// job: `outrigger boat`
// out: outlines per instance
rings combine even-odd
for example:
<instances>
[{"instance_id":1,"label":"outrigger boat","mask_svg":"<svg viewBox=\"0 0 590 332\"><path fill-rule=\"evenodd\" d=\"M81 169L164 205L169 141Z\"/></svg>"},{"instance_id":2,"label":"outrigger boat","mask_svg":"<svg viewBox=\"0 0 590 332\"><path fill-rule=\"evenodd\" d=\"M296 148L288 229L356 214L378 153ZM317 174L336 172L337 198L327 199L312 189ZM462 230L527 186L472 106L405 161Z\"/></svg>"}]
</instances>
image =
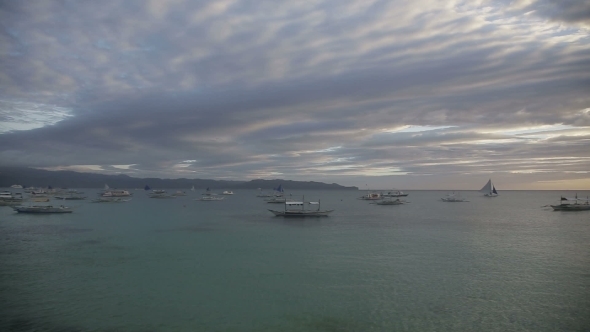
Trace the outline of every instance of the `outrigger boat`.
<instances>
[{"instance_id":1,"label":"outrigger boat","mask_svg":"<svg viewBox=\"0 0 590 332\"><path fill-rule=\"evenodd\" d=\"M402 205L406 203L398 198L396 199L391 198L393 197L389 197L385 198L381 199L383 200L373 202L369 204L382 205Z\"/></svg>"},{"instance_id":2,"label":"outrigger boat","mask_svg":"<svg viewBox=\"0 0 590 332\"><path fill-rule=\"evenodd\" d=\"M467 202L469 201L459 195L455 195L455 193L451 193L453 194L449 194L445 197L440 199L442 200L440 201L447 202Z\"/></svg>"},{"instance_id":3,"label":"outrigger boat","mask_svg":"<svg viewBox=\"0 0 590 332\"><path fill-rule=\"evenodd\" d=\"M263 189L259 188L259 192L256 196L256 197L265 198L269 197L273 197L273 195L271 194L269 194L261 190Z\"/></svg>"},{"instance_id":4,"label":"outrigger boat","mask_svg":"<svg viewBox=\"0 0 590 332\"><path fill-rule=\"evenodd\" d=\"M560 205L550 205L555 211L583 211L590 210L590 201L588 197L585 199L579 199L576 194L576 198L567 198L562 196L560 200Z\"/></svg>"},{"instance_id":5,"label":"outrigger boat","mask_svg":"<svg viewBox=\"0 0 590 332\"><path fill-rule=\"evenodd\" d=\"M109 190L99 194L103 197L126 197L133 196L131 195L133 194L126 190Z\"/></svg>"},{"instance_id":6,"label":"outrigger boat","mask_svg":"<svg viewBox=\"0 0 590 332\"><path fill-rule=\"evenodd\" d=\"M225 197L221 196L213 195L202 195L202 197L198 199L194 199L196 200L199 201L219 201L224 200Z\"/></svg>"},{"instance_id":7,"label":"outrigger boat","mask_svg":"<svg viewBox=\"0 0 590 332\"><path fill-rule=\"evenodd\" d=\"M152 193L148 194L148 197L150 198L163 199L167 199L174 198L177 196L173 196L167 193L167 191L163 190L153 190Z\"/></svg>"},{"instance_id":8,"label":"outrigger boat","mask_svg":"<svg viewBox=\"0 0 590 332\"><path fill-rule=\"evenodd\" d=\"M78 194L67 194L69 195L58 196L54 196L55 199L64 200L83 200L87 198L86 196L82 196Z\"/></svg>"},{"instance_id":9,"label":"outrigger boat","mask_svg":"<svg viewBox=\"0 0 590 332\"><path fill-rule=\"evenodd\" d=\"M360 197L357 199L364 200L381 200L383 196L382 195L381 193L373 192L371 193L367 193L367 194Z\"/></svg>"},{"instance_id":10,"label":"outrigger boat","mask_svg":"<svg viewBox=\"0 0 590 332\"><path fill-rule=\"evenodd\" d=\"M127 199L123 199L118 197L102 197L91 201L91 203L120 203L127 202L132 200L132 198Z\"/></svg>"},{"instance_id":11,"label":"outrigger boat","mask_svg":"<svg viewBox=\"0 0 590 332\"><path fill-rule=\"evenodd\" d=\"M327 216L335 210L321 210L320 201L314 202L309 202L306 204L312 205L316 205L318 206L317 210L311 210L305 209L305 202L303 197L302 201L285 201L285 206L284 210L280 211L276 210L268 210L276 216L289 217L322 217ZM296 207L301 205L301 208L295 209L291 207Z\"/></svg>"},{"instance_id":12,"label":"outrigger boat","mask_svg":"<svg viewBox=\"0 0 590 332\"><path fill-rule=\"evenodd\" d=\"M3 191L5 192L0 192L0 206L3 205L17 205L22 203L24 199L21 193L16 193L14 194L8 191Z\"/></svg>"},{"instance_id":13,"label":"outrigger boat","mask_svg":"<svg viewBox=\"0 0 590 332\"><path fill-rule=\"evenodd\" d=\"M382 193L382 196L385 197L405 197L409 195L408 193L405 193L401 191L397 190L393 191L389 191L386 193Z\"/></svg>"},{"instance_id":14,"label":"outrigger boat","mask_svg":"<svg viewBox=\"0 0 590 332\"><path fill-rule=\"evenodd\" d=\"M19 213L42 214L66 213L71 213L73 212L71 208L62 205L58 207L48 206L21 206L13 207L14 210Z\"/></svg>"}]
</instances>

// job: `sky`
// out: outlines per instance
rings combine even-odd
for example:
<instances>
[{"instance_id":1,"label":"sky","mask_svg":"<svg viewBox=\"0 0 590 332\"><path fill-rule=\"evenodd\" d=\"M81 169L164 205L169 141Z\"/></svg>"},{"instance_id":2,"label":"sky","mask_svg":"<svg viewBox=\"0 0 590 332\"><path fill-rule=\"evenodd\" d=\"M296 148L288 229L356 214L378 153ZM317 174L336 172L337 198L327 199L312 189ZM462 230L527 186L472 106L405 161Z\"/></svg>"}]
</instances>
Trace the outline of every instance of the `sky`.
<instances>
[{"instance_id":1,"label":"sky","mask_svg":"<svg viewBox=\"0 0 590 332\"><path fill-rule=\"evenodd\" d=\"M479 189L491 178L498 189L590 189L590 2L569 0L440 1L320 0L298 1L231 0L22 1L0 0L0 166L34 167L51 170L67 170L146 177L218 179L222 180L281 179L337 183L367 189Z\"/></svg>"}]
</instances>

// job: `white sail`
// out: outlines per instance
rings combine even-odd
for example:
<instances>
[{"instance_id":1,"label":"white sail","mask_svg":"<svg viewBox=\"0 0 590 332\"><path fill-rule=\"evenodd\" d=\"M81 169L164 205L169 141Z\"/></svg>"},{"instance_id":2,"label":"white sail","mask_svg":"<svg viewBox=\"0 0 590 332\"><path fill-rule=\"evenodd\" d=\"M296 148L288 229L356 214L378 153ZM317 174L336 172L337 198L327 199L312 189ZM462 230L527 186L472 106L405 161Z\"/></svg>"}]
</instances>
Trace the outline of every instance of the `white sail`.
<instances>
[{"instance_id":1,"label":"white sail","mask_svg":"<svg viewBox=\"0 0 590 332\"><path fill-rule=\"evenodd\" d=\"M495 188L495 187L490 179L480 190L480 192L483 192L485 196L497 196L498 194Z\"/></svg>"},{"instance_id":2,"label":"white sail","mask_svg":"<svg viewBox=\"0 0 590 332\"><path fill-rule=\"evenodd\" d=\"M104 190L109 190L110 189L108 185L106 184L105 183Z\"/></svg>"},{"instance_id":3,"label":"white sail","mask_svg":"<svg viewBox=\"0 0 590 332\"><path fill-rule=\"evenodd\" d=\"M491 193L492 191L492 185L491 178L480 190L480 192L487 193Z\"/></svg>"}]
</instances>

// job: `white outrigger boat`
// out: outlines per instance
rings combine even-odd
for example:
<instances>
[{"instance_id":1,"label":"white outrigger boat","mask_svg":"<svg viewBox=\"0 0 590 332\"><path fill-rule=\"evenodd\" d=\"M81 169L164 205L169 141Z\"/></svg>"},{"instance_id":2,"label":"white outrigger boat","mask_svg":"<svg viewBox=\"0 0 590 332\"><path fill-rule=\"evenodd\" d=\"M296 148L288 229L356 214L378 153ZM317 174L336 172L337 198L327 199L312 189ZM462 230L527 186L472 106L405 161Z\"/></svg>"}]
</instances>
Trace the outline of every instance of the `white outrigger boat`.
<instances>
[{"instance_id":1,"label":"white outrigger boat","mask_svg":"<svg viewBox=\"0 0 590 332\"><path fill-rule=\"evenodd\" d=\"M133 194L126 190L110 190L106 191L99 194L103 197L128 197L133 195Z\"/></svg>"},{"instance_id":2,"label":"white outrigger boat","mask_svg":"<svg viewBox=\"0 0 590 332\"><path fill-rule=\"evenodd\" d=\"M441 201L446 202L470 202L458 194L457 195L453 192L454 193L449 194L445 197L441 198Z\"/></svg>"},{"instance_id":3,"label":"white outrigger boat","mask_svg":"<svg viewBox=\"0 0 590 332\"><path fill-rule=\"evenodd\" d=\"M399 199L400 198L393 199L393 197L384 197L382 200L376 201L369 204L380 205L402 205L406 203L406 202Z\"/></svg>"},{"instance_id":4,"label":"white outrigger boat","mask_svg":"<svg viewBox=\"0 0 590 332\"><path fill-rule=\"evenodd\" d=\"M0 192L0 206L3 205L16 205L21 204L24 200L23 195L20 193L16 193L14 194L9 191L2 191L4 192Z\"/></svg>"},{"instance_id":5,"label":"white outrigger boat","mask_svg":"<svg viewBox=\"0 0 590 332\"><path fill-rule=\"evenodd\" d=\"M100 198L92 200L91 203L120 203L127 202L132 200L132 198L126 199L125 199L118 197L100 197Z\"/></svg>"},{"instance_id":6,"label":"white outrigger boat","mask_svg":"<svg viewBox=\"0 0 590 332\"><path fill-rule=\"evenodd\" d=\"M69 194L57 196L58 195L54 196L55 199L60 200L83 200L87 198L86 196L83 196L79 194L71 193Z\"/></svg>"},{"instance_id":7,"label":"white outrigger boat","mask_svg":"<svg viewBox=\"0 0 590 332\"><path fill-rule=\"evenodd\" d=\"M149 198L162 199L169 199L174 198L177 196L173 196L167 193L167 191L163 190L156 190L158 189L154 190L150 193L148 195Z\"/></svg>"},{"instance_id":8,"label":"white outrigger boat","mask_svg":"<svg viewBox=\"0 0 590 332\"><path fill-rule=\"evenodd\" d=\"M199 201L220 201L224 200L225 197L221 196L213 195L202 195L202 197L198 199L194 199L196 200Z\"/></svg>"},{"instance_id":9,"label":"white outrigger boat","mask_svg":"<svg viewBox=\"0 0 590 332\"><path fill-rule=\"evenodd\" d=\"M385 197L406 197L410 194L397 190L393 190L395 191L389 191L385 193L382 193L382 196Z\"/></svg>"},{"instance_id":10,"label":"white outrigger boat","mask_svg":"<svg viewBox=\"0 0 590 332\"><path fill-rule=\"evenodd\" d=\"M285 201L284 206L285 206L284 210L273 210L269 209L275 216L290 217L324 217L328 215L335 210L321 210L320 199L316 202L307 202L307 204L312 205L318 205L317 209L310 210L305 208L305 202L303 197L302 201ZM293 207L297 207L299 206L302 208L291 208Z\"/></svg>"},{"instance_id":11,"label":"white outrigger boat","mask_svg":"<svg viewBox=\"0 0 590 332\"><path fill-rule=\"evenodd\" d=\"M72 213L74 211L70 208L62 205L58 207L48 206L18 206L12 208L19 213L42 214L68 213Z\"/></svg>"},{"instance_id":12,"label":"white outrigger boat","mask_svg":"<svg viewBox=\"0 0 590 332\"><path fill-rule=\"evenodd\" d=\"M590 210L590 200L588 197L585 199L579 199L576 194L576 198L567 198L562 196L560 200L560 205L551 205L554 211L585 211Z\"/></svg>"},{"instance_id":13,"label":"white outrigger boat","mask_svg":"<svg viewBox=\"0 0 590 332\"><path fill-rule=\"evenodd\" d=\"M216 194L211 192L210 188L208 186L206 189L206 192L202 194L201 198L196 199L194 200L201 201L219 201L224 200L225 197L221 196L219 196Z\"/></svg>"},{"instance_id":14,"label":"white outrigger boat","mask_svg":"<svg viewBox=\"0 0 590 332\"><path fill-rule=\"evenodd\" d=\"M367 194L360 197L357 199L364 200L381 200L382 198L383 197L381 193L373 192L369 193L367 193Z\"/></svg>"}]
</instances>

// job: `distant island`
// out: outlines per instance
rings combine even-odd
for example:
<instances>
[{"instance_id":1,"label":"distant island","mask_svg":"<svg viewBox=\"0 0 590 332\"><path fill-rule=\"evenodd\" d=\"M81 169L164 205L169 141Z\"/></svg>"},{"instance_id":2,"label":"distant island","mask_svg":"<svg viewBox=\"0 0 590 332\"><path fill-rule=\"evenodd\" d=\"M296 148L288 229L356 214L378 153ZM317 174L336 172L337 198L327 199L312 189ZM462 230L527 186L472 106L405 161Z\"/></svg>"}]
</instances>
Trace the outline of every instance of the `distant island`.
<instances>
[{"instance_id":1,"label":"distant island","mask_svg":"<svg viewBox=\"0 0 590 332\"><path fill-rule=\"evenodd\" d=\"M193 187L197 188L226 189L256 189L261 188L265 190L275 188L279 185L288 190L312 189L335 190L358 190L358 187L350 186L344 186L334 183L330 184L312 181L297 181L277 179L268 180L260 179L248 181L236 181L201 179L189 179L185 178L173 179L147 178L136 178L125 175L110 175L69 171L50 171L31 168L11 167L0 167L0 187L8 187L17 184L25 186L46 187L51 186L55 188L102 188L106 183L112 188L144 188L145 184L153 188L186 189Z\"/></svg>"}]
</instances>

